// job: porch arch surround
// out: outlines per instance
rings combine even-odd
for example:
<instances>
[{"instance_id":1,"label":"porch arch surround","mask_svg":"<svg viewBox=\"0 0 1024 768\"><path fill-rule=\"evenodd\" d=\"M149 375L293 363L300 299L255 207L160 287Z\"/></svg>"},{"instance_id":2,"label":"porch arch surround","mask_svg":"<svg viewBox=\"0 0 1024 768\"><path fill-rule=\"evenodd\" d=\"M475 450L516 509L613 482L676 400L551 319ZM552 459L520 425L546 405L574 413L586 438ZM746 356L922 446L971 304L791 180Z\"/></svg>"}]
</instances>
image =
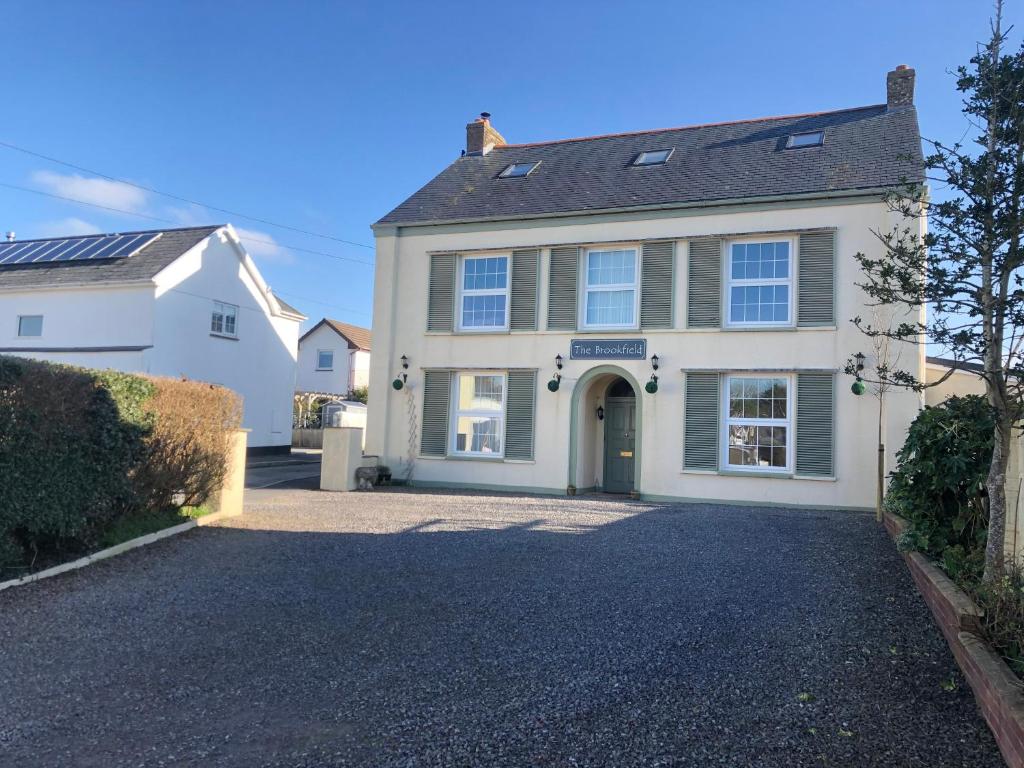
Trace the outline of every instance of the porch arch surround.
<instances>
[{"instance_id":1,"label":"porch arch surround","mask_svg":"<svg viewBox=\"0 0 1024 768\"><path fill-rule=\"evenodd\" d=\"M607 364L593 367L584 372L577 380L573 389L570 407L571 418L567 486L574 486L580 490L590 490L594 478L580 479L578 475L580 464L580 452L585 442L585 436L589 426L596 421L596 415L592 412L586 412L591 393L595 391L603 392L614 378L622 377L632 386L635 396L636 415L634 471L634 488L637 493L642 493L642 470L643 389L632 374L620 366ZM585 449L589 450L591 446L587 445Z\"/></svg>"}]
</instances>

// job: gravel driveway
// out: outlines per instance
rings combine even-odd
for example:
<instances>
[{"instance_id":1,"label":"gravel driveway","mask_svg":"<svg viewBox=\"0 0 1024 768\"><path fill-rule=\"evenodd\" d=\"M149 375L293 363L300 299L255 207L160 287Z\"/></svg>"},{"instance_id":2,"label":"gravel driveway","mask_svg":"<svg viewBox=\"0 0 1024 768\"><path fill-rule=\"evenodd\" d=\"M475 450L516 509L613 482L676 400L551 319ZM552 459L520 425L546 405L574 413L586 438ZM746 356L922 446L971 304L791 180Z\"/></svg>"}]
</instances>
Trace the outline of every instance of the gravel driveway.
<instances>
[{"instance_id":1,"label":"gravel driveway","mask_svg":"<svg viewBox=\"0 0 1024 768\"><path fill-rule=\"evenodd\" d=\"M0 593L0 765L20 766L515 766L970 766L1002 766L1002 761L946 646L886 535L864 514L750 508L403 491L351 495L292 490L257 493L239 522L197 530L73 574Z\"/></svg>"}]
</instances>

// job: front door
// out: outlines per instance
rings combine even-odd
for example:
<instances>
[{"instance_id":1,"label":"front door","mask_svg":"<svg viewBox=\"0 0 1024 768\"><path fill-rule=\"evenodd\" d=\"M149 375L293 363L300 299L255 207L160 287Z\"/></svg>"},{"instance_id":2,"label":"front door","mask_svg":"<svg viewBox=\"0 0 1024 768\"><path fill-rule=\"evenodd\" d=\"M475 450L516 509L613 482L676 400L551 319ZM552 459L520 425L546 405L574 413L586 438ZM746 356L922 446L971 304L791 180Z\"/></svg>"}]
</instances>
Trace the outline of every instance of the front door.
<instances>
[{"instance_id":1,"label":"front door","mask_svg":"<svg viewBox=\"0 0 1024 768\"><path fill-rule=\"evenodd\" d=\"M635 400L631 398L607 398L605 404L605 440L604 491L611 493L628 493L634 490L635 418Z\"/></svg>"}]
</instances>

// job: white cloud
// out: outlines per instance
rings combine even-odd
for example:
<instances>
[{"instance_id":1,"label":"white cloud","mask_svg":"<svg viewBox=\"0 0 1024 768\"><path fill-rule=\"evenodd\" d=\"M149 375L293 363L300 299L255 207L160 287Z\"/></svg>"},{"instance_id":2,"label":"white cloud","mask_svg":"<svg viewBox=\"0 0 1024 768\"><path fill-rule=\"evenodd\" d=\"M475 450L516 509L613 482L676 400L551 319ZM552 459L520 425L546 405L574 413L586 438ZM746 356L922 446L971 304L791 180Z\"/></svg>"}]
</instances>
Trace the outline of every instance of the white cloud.
<instances>
[{"instance_id":1,"label":"white cloud","mask_svg":"<svg viewBox=\"0 0 1024 768\"><path fill-rule=\"evenodd\" d=\"M145 209L148 197L145 191L124 183L100 178L90 178L75 174L64 175L48 171L34 171L31 176L32 181L53 193L84 202L138 213Z\"/></svg>"},{"instance_id":2,"label":"white cloud","mask_svg":"<svg viewBox=\"0 0 1024 768\"><path fill-rule=\"evenodd\" d=\"M49 237L74 236L100 233L104 231L98 226L82 219L75 217L70 217L64 219L45 222L36 227L34 237L44 238Z\"/></svg>"},{"instance_id":3,"label":"white cloud","mask_svg":"<svg viewBox=\"0 0 1024 768\"><path fill-rule=\"evenodd\" d=\"M266 262L284 264L291 264L295 261L294 256L275 241L272 235L261 231L248 229L235 226L235 231L248 252L253 258L262 260Z\"/></svg>"},{"instance_id":4,"label":"white cloud","mask_svg":"<svg viewBox=\"0 0 1024 768\"><path fill-rule=\"evenodd\" d=\"M190 204L180 207L169 206L163 209L161 215L167 216L182 226L197 226L220 223L220 219L211 215L207 209L201 206L194 204Z\"/></svg>"}]
</instances>

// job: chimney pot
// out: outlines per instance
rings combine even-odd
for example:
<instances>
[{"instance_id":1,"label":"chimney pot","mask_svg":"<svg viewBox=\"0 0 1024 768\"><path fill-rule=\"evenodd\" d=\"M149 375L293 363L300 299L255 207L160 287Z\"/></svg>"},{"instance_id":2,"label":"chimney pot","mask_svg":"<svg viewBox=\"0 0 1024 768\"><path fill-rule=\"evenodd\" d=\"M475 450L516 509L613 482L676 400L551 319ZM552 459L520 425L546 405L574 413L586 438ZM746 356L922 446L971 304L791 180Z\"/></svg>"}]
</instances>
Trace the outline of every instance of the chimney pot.
<instances>
[{"instance_id":1,"label":"chimney pot","mask_svg":"<svg viewBox=\"0 0 1024 768\"><path fill-rule=\"evenodd\" d=\"M887 107L891 109L896 107L909 106L913 105L915 82L915 70L904 64L899 64L893 70L887 73Z\"/></svg>"},{"instance_id":2,"label":"chimney pot","mask_svg":"<svg viewBox=\"0 0 1024 768\"><path fill-rule=\"evenodd\" d=\"M490 112L481 112L480 117L466 125L466 154L474 154L479 155L486 154L496 146L502 146L507 143L500 133L490 124Z\"/></svg>"}]
</instances>

